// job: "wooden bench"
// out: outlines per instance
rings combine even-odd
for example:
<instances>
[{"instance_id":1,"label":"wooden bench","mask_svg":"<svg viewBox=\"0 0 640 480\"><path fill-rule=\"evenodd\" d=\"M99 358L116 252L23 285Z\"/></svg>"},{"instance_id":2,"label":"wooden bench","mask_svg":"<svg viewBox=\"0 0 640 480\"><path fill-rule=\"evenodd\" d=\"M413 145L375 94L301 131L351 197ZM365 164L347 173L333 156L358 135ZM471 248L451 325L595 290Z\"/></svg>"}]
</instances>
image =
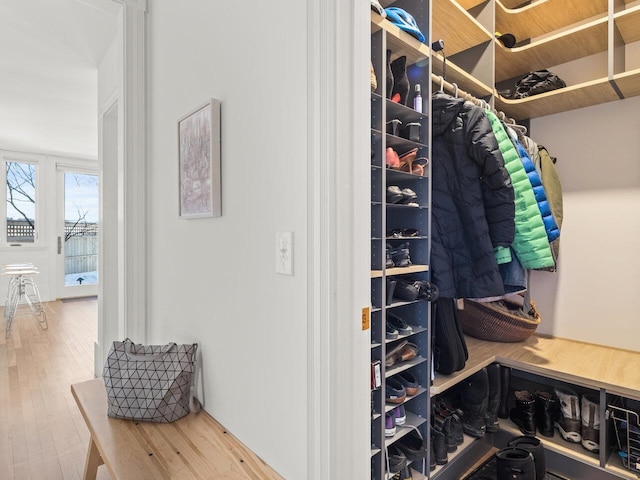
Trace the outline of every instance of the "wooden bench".
<instances>
[{"instance_id":1,"label":"wooden bench","mask_svg":"<svg viewBox=\"0 0 640 480\"><path fill-rule=\"evenodd\" d=\"M257 480L272 479L282 480L281 476L274 471L204 411L197 414L190 414L175 422L168 424L141 422L108 418L106 392L102 378L71 385L72 393L91 434L83 478L92 480L96 478L98 467L104 464L113 479L155 480L160 479L199 479L234 480L253 479Z\"/></svg>"}]
</instances>

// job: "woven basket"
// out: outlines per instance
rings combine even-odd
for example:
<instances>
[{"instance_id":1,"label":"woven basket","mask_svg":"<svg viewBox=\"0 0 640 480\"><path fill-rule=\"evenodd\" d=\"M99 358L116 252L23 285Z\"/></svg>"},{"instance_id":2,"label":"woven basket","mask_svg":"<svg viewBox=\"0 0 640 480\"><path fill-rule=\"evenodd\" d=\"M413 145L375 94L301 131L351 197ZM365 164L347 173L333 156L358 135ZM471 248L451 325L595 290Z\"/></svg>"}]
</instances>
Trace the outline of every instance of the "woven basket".
<instances>
[{"instance_id":1,"label":"woven basket","mask_svg":"<svg viewBox=\"0 0 640 480\"><path fill-rule=\"evenodd\" d=\"M484 303L464 300L464 309L458 310L458 317L464 333L477 338L497 342L517 342L524 341L536 331L541 319L536 309L535 304L531 300L531 309L527 318L517 314L518 305L504 301Z\"/></svg>"}]
</instances>

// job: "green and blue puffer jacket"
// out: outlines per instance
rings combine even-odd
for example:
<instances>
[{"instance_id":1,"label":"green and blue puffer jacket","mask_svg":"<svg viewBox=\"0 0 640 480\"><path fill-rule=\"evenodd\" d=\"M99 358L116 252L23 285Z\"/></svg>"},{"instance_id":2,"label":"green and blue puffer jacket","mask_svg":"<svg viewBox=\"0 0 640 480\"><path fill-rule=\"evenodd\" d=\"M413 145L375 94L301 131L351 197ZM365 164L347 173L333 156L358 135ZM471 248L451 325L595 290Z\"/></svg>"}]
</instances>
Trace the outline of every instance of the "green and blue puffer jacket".
<instances>
[{"instance_id":1,"label":"green and blue puffer jacket","mask_svg":"<svg viewBox=\"0 0 640 480\"><path fill-rule=\"evenodd\" d=\"M546 230L532 187L519 155L509 136L497 116L488 110L487 114L511 179L515 195L515 236L512 248L524 269L539 269L553 267L555 263L552 255ZM497 247L495 252L498 263L507 263L512 259L509 249Z\"/></svg>"}]
</instances>

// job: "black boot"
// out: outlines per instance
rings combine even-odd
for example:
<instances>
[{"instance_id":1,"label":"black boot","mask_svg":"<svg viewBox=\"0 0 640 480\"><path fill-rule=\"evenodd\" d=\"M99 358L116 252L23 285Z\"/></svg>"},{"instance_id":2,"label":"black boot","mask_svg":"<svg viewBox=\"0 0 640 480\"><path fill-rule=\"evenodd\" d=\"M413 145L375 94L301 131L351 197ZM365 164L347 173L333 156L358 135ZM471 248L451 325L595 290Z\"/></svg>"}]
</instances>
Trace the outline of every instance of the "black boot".
<instances>
[{"instance_id":1,"label":"black boot","mask_svg":"<svg viewBox=\"0 0 640 480\"><path fill-rule=\"evenodd\" d=\"M391 98L392 93L394 85L394 78L391 67L391 54L392 54L391 50L387 50L386 76L386 97Z\"/></svg>"},{"instance_id":2,"label":"black boot","mask_svg":"<svg viewBox=\"0 0 640 480\"><path fill-rule=\"evenodd\" d=\"M557 412L557 403L556 399L552 393L544 391L536 391L534 395L535 396L536 412L535 419L537 428L542 435L548 437L554 437L554 424Z\"/></svg>"},{"instance_id":3,"label":"black boot","mask_svg":"<svg viewBox=\"0 0 640 480\"><path fill-rule=\"evenodd\" d=\"M511 368L503 366L501 366L500 371L500 387L501 391L500 398L500 403L498 411L498 417L504 419L509 418L509 411L508 402L510 390Z\"/></svg>"},{"instance_id":4,"label":"black boot","mask_svg":"<svg viewBox=\"0 0 640 480\"><path fill-rule=\"evenodd\" d=\"M443 465L448 463L448 456L446 447L445 442L445 437L443 433L435 429L431 428L431 443L433 447L433 457L435 457L436 465Z\"/></svg>"},{"instance_id":5,"label":"black boot","mask_svg":"<svg viewBox=\"0 0 640 480\"><path fill-rule=\"evenodd\" d=\"M535 400L532 394L525 390L520 391L515 391L516 406L510 411L510 418L519 428L525 435L535 436L536 432L535 413Z\"/></svg>"},{"instance_id":6,"label":"black boot","mask_svg":"<svg viewBox=\"0 0 640 480\"><path fill-rule=\"evenodd\" d=\"M496 452L497 480L536 480L536 475L534 461L532 454L528 451L520 448L512 447L507 447Z\"/></svg>"},{"instance_id":7,"label":"black boot","mask_svg":"<svg viewBox=\"0 0 640 480\"><path fill-rule=\"evenodd\" d=\"M400 96L398 103L405 105L407 104L408 94L410 86L406 71L406 56L400 56L391 63L391 69L394 79L394 83L391 97L393 98L396 93Z\"/></svg>"},{"instance_id":8,"label":"black boot","mask_svg":"<svg viewBox=\"0 0 640 480\"><path fill-rule=\"evenodd\" d=\"M486 368L484 368L462 382L461 381L460 395L462 403L461 408L463 412L462 421L464 433L474 437L484 437L486 429L485 416L487 411L488 397L489 393L488 376Z\"/></svg>"},{"instance_id":9,"label":"black boot","mask_svg":"<svg viewBox=\"0 0 640 480\"><path fill-rule=\"evenodd\" d=\"M543 446L538 438L530 436L520 436L509 441L507 445L510 447L515 447L529 451L533 455L536 475L536 480L544 480L546 475L546 460Z\"/></svg>"},{"instance_id":10,"label":"black boot","mask_svg":"<svg viewBox=\"0 0 640 480\"><path fill-rule=\"evenodd\" d=\"M433 420L433 428L443 433L444 434L445 442L446 449L448 453L452 453L456 451L458 443L457 444L454 427L453 420L451 416L442 416L438 414L435 414Z\"/></svg>"},{"instance_id":11,"label":"black boot","mask_svg":"<svg viewBox=\"0 0 640 480\"><path fill-rule=\"evenodd\" d=\"M486 427L486 431L492 433L497 432L499 427L497 414L500 403L500 365L496 364L492 364L486 367L488 376L488 399L487 410L485 418ZM553 430L553 423L552 425L552 432Z\"/></svg>"}]
</instances>

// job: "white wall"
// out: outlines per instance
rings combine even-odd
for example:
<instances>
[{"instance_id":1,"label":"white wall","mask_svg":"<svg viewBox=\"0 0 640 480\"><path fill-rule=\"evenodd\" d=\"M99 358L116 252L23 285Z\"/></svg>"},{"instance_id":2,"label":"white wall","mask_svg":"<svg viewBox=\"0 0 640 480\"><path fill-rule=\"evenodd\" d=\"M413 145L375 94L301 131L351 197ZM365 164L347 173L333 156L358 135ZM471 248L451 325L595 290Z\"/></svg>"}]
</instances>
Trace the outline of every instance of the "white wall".
<instances>
[{"instance_id":1,"label":"white wall","mask_svg":"<svg viewBox=\"0 0 640 480\"><path fill-rule=\"evenodd\" d=\"M287 479L304 479L307 474L307 296L306 181L307 116L306 3L294 0L242 3L193 0L187 4L166 0L153 1L148 17L149 134L148 138L149 240L149 341L199 342L202 355L205 409ZM222 101L222 218L187 220L178 218L178 180L177 119L214 96ZM294 277L275 274L275 231L294 231Z\"/></svg>"},{"instance_id":2,"label":"white wall","mask_svg":"<svg viewBox=\"0 0 640 480\"><path fill-rule=\"evenodd\" d=\"M538 332L568 338L639 351L637 324L640 307L640 160L640 97L619 101L535 119L531 121L531 136L558 158L556 166L563 185L564 203L564 222L561 234L560 258L557 273L534 272L532 276L532 296L543 316Z\"/></svg>"}]
</instances>

